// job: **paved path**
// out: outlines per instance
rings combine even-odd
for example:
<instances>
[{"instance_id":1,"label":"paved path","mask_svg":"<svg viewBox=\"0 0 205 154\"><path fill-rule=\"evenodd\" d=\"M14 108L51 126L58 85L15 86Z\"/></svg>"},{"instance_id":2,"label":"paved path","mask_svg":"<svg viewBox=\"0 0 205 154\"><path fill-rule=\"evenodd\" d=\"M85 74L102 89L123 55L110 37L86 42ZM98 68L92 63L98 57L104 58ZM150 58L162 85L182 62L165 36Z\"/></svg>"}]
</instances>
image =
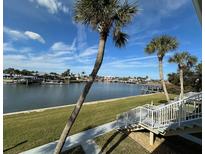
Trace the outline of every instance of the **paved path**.
<instances>
[{"instance_id":1,"label":"paved path","mask_svg":"<svg viewBox=\"0 0 205 154\"><path fill-rule=\"evenodd\" d=\"M68 150L69 149L86 141L97 137L111 131L117 127L116 122L117 121L114 121L109 123L90 129L86 131L81 132L77 134L75 134L67 138L64 146L62 151ZM50 143L49 143L35 148L21 153L22 154L53 154L55 148L57 143L57 141L55 141Z\"/></svg>"},{"instance_id":2,"label":"paved path","mask_svg":"<svg viewBox=\"0 0 205 154\"><path fill-rule=\"evenodd\" d=\"M195 143L197 144L202 145L202 139L199 138L189 134L179 134L179 136L180 136Z\"/></svg>"},{"instance_id":3,"label":"paved path","mask_svg":"<svg viewBox=\"0 0 205 154\"><path fill-rule=\"evenodd\" d=\"M99 154L100 153L100 149L98 145L96 144L94 140L90 139L91 140L87 140L86 142L81 143L81 145L83 149L86 154Z\"/></svg>"}]
</instances>

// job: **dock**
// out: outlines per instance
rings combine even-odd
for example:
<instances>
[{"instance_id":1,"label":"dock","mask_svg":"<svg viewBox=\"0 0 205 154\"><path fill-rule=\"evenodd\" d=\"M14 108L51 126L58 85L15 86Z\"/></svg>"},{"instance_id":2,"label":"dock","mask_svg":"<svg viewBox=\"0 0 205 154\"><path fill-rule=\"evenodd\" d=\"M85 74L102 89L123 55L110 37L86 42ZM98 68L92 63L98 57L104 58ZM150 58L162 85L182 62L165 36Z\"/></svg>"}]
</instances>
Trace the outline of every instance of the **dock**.
<instances>
[{"instance_id":1,"label":"dock","mask_svg":"<svg viewBox=\"0 0 205 154\"><path fill-rule=\"evenodd\" d=\"M156 85L152 84L140 84L141 89L143 93L144 94L148 94L162 92L163 90L162 86L159 84L154 84Z\"/></svg>"}]
</instances>

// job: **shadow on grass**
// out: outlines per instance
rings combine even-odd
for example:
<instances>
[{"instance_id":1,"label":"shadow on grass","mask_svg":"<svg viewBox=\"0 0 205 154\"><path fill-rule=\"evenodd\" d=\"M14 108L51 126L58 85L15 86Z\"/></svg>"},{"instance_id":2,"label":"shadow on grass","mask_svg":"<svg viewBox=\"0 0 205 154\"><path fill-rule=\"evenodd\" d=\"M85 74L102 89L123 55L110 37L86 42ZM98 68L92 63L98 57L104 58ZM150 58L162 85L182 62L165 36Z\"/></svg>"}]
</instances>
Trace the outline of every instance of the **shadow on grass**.
<instances>
[{"instance_id":1,"label":"shadow on grass","mask_svg":"<svg viewBox=\"0 0 205 154\"><path fill-rule=\"evenodd\" d=\"M83 150L82 146L79 145L73 148L60 153L61 154L85 154L84 150Z\"/></svg>"},{"instance_id":2,"label":"shadow on grass","mask_svg":"<svg viewBox=\"0 0 205 154\"><path fill-rule=\"evenodd\" d=\"M124 132L121 133L118 131L114 133L106 142L101 149L100 153L104 153L108 154L112 152L124 139L126 139L129 134L130 133L122 133ZM115 142L107 151L105 151L106 147L112 142ZM114 141L115 139L118 135L119 134L121 134L120 138L116 141L117 142Z\"/></svg>"},{"instance_id":3,"label":"shadow on grass","mask_svg":"<svg viewBox=\"0 0 205 154\"><path fill-rule=\"evenodd\" d=\"M81 130L84 131L85 131L93 128L97 126L94 125L90 125Z\"/></svg>"},{"instance_id":4,"label":"shadow on grass","mask_svg":"<svg viewBox=\"0 0 205 154\"><path fill-rule=\"evenodd\" d=\"M161 104L167 103L167 101L165 100L161 100L157 102Z\"/></svg>"},{"instance_id":5,"label":"shadow on grass","mask_svg":"<svg viewBox=\"0 0 205 154\"><path fill-rule=\"evenodd\" d=\"M202 152L202 146L200 145L187 140L179 136L168 136L170 137L165 137L165 141L156 148L151 154L163 154L167 153L174 154L201 154Z\"/></svg>"},{"instance_id":6,"label":"shadow on grass","mask_svg":"<svg viewBox=\"0 0 205 154\"><path fill-rule=\"evenodd\" d=\"M14 146L11 147L4 150L2 151L5 152L17 147L18 146L23 144L27 142L28 142L28 140L24 140L26 141L23 141L19 143Z\"/></svg>"},{"instance_id":7,"label":"shadow on grass","mask_svg":"<svg viewBox=\"0 0 205 154\"><path fill-rule=\"evenodd\" d=\"M98 129L94 128L91 127L95 127L91 125L87 127L84 129L88 129L88 130L87 131L83 131L79 133L78 133L77 137L74 138L74 137L71 139L72 136L68 136L66 140L63 148L62 151L66 151L72 147L73 145L73 147L77 145L81 144L81 142L87 141L87 140L95 137L99 135L106 134L104 133L108 132L107 128L103 128L105 127ZM54 150L57 144L57 141L55 141L44 145L37 149L33 149L35 150L35 153L54 153ZM115 123L112 123L110 126L112 129L115 125ZM89 129L87 128L91 128L93 129ZM74 139L74 143L73 141Z\"/></svg>"}]
</instances>

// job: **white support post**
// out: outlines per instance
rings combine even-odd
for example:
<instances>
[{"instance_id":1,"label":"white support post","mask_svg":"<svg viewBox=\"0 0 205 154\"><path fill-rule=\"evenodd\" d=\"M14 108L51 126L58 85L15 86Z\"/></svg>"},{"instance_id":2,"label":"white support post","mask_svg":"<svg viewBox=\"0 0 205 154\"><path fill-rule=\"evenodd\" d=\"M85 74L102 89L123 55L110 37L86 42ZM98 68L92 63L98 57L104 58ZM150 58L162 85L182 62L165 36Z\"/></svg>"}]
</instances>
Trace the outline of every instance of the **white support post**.
<instances>
[{"instance_id":1,"label":"white support post","mask_svg":"<svg viewBox=\"0 0 205 154\"><path fill-rule=\"evenodd\" d=\"M171 116L171 107L169 105L168 110L168 124L170 122Z\"/></svg>"},{"instance_id":2,"label":"white support post","mask_svg":"<svg viewBox=\"0 0 205 154\"><path fill-rule=\"evenodd\" d=\"M180 127L181 117L181 104L179 102L179 106L178 119L178 123Z\"/></svg>"},{"instance_id":3,"label":"white support post","mask_svg":"<svg viewBox=\"0 0 205 154\"><path fill-rule=\"evenodd\" d=\"M127 114L127 127L128 125L128 112Z\"/></svg>"},{"instance_id":4,"label":"white support post","mask_svg":"<svg viewBox=\"0 0 205 154\"><path fill-rule=\"evenodd\" d=\"M159 123L161 126L162 122L162 117L161 108L159 111L159 120L160 118Z\"/></svg>"},{"instance_id":5,"label":"white support post","mask_svg":"<svg viewBox=\"0 0 205 154\"><path fill-rule=\"evenodd\" d=\"M194 101L194 119L196 116L196 101Z\"/></svg>"},{"instance_id":6,"label":"white support post","mask_svg":"<svg viewBox=\"0 0 205 154\"><path fill-rule=\"evenodd\" d=\"M150 131L150 145L153 145L154 143L154 133Z\"/></svg>"},{"instance_id":7,"label":"white support post","mask_svg":"<svg viewBox=\"0 0 205 154\"><path fill-rule=\"evenodd\" d=\"M155 113L157 113L158 121L158 130L160 126L160 114L159 110ZM156 117L156 119L157 119L157 118Z\"/></svg>"},{"instance_id":8,"label":"white support post","mask_svg":"<svg viewBox=\"0 0 205 154\"><path fill-rule=\"evenodd\" d=\"M164 107L162 110L162 125L164 125Z\"/></svg>"},{"instance_id":9,"label":"white support post","mask_svg":"<svg viewBox=\"0 0 205 154\"><path fill-rule=\"evenodd\" d=\"M141 106L140 108L140 124L141 122Z\"/></svg>"},{"instance_id":10,"label":"white support post","mask_svg":"<svg viewBox=\"0 0 205 154\"><path fill-rule=\"evenodd\" d=\"M154 122L153 115L153 109L152 111L152 128L154 126Z\"/></svg>"},{"instance_id":11,"label":"white support post","mask_svg":"<svg viewBox=\"0 0 205 154\"><path fill-rule=\"evenodd\" d=\"M125 129L127 129L128 116L127 112L126 114L127 114L126 120L126 124Z\"/></svg>"}]
</instances>

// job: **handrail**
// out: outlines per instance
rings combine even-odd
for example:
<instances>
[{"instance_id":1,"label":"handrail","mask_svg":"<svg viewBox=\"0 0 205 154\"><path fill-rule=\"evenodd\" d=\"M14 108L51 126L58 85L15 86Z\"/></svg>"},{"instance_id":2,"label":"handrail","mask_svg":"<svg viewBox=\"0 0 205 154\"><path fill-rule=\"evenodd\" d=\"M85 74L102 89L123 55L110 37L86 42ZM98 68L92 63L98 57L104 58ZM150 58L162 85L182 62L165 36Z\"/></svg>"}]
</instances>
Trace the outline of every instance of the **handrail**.
<instances>
[{"instance_id":1,"label":"handrail","mask_svg":"<svg viewBox=\"0 0 205 154\"><path fill-rule=\"evenodd\" d=\"M117 121L120 121L120 116L122 117L121 121L126 127L131 124L137 123L141 123L146 125L152 128L166 127L173 124L177 124L180 126L183 122L201 118L201 104L202 94L201 92L185 98L181 100L174 102L172 102L163 106L158 106L158 108L150 108L153 106L148 104L141 106L139 106L127 112L123 112L122 114L117 115ZM126 118L124 117L126 114Z\"/></svg>"},{"instance_id":2,"label":"handrail","mask_svg":"<svg viewBox=\"0 0 205 154\"><path fill-rule=\"evenodd\" d=\"M200 93L192 95L193 96L186 97L181 100L175 101L177 102L172 102L168 104L167 104L164 106L158 108L157 110L161 110L160 109L166 106L169 106L174 104L178 104L178 103L183 101L184 100L189 99L193 97L195 97L199 95L202 95L201 91Z\"/></svg>"}]
</instances>

